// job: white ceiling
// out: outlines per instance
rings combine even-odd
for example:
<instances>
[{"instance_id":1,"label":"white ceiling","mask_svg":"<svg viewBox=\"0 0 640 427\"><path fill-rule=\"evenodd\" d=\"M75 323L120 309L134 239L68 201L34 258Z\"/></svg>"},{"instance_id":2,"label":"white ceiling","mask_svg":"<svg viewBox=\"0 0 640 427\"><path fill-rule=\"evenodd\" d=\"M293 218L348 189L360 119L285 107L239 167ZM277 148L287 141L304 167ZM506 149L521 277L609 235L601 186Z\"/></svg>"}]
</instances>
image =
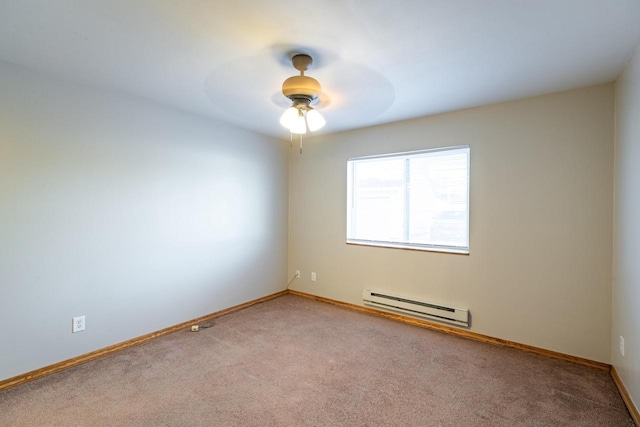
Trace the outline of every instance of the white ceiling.
<instances>
[{"instance_id":1,"label":"white ceiling","mask_svg":"<svg viewBox=\"0 0 640 427\"><path fill-rule=\"evenodd\" d=\"M238 125L251 130L285 139L289 133L277 123L286 103L279 91L283 79L296 74L287 57L293 51L309 52L316 60L307 74L321 81L325 95L319 109L329 122L321 132L331 132L614 81L630 58L640 35L640 0L317 0L313 1L255 0L1 0L0 5L0 59L98 87L123 92Z\"/></svg>"}]
</instances>

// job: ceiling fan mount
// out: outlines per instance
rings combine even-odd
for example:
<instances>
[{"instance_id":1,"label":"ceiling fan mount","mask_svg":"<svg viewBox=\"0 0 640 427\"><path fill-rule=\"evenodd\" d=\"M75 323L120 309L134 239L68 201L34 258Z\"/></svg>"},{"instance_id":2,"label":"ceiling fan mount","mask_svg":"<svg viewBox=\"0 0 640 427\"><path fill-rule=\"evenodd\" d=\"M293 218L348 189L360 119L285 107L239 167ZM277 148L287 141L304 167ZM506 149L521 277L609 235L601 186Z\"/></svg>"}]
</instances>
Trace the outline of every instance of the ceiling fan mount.
<instances>
[{"instance_id":1,"label":"ceiling fan mount","mask_svg":"<svg viewBox=\"0 0 640 427\"><path fill-rule=\"evenodd\" d=\"M313 60L311 56L307 54L297 54L291 57L292 64L294 68L302 72L307 71L312 64Z\"/></svg>"}]
</instances>

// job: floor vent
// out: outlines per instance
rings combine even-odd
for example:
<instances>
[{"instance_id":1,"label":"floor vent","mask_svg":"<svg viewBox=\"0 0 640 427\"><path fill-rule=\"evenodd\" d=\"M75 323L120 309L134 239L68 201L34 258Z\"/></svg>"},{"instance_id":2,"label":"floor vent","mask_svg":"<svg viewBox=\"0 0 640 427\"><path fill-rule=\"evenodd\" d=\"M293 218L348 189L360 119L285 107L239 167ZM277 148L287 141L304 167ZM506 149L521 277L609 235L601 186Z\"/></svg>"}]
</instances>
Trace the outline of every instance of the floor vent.
<instances>
[{"instance_id":1,"label":"floor vent","mask_svg":"<svg viewBox=\"0 0 640 427\"><path fill-rule=\"evenodd\" d=\"M444 322L467 327L469 326L469 313L467 309L454 308L428 302L414 300L403 297L372 291L366 288L363 292L363 300L365 305L372 306L384 309L388 311L397 312Z\"/></svg>"}]
</instances>

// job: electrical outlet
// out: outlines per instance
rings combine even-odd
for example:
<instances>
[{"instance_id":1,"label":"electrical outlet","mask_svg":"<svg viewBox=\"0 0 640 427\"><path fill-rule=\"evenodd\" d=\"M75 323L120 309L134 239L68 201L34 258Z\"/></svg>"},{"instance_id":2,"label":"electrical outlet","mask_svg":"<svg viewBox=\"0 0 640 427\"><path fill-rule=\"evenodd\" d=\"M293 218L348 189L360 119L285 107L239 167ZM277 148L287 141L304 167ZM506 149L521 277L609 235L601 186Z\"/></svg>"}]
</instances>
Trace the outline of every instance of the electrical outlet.
<instances>
[{"instance_id":1,"label":"electrical outlet","mask_svg":"<svg viewBox=\"0 0 640 427\"><path fill-rule=\"evenodd\" d=\"M198 332L199 330L199 325L192 325L191 327L191 331L194 332Z\"/></svg>"},{"instance_id":2,"label":"electrical outlet","mask_svg":"<svg viewBox=\"0 0 640 427\"><path fill-rule=\"evenodd\" d=\"M623 357L624 357L624 337L620 335L619 340L620 352Z\"/></svg>"},{"instance_id":3,"label":"electrical outlet","mask_svg":"<svg viewBox=\"0 0 640 427\"><path fill-rule=\"evenodd\" d=\"M301 275L300 270L296 270L295 273L295 277L299 279Z\"/></svg>"},{"instance_id":4,"label":"electrical outlet","mask_svg":"<svg viewBox=\"0 0 640 427\"><path fill-rule=\"evenodd\" d=\"M316 272L312 272L311 275L311 281L315 281L314 282L317 280Z\"/></svg>"},{"instance_id":5,"label":"electrical outlet","mask_svg":"<svg viewBox=\"0 0 640 427\"><path fill-rule=\"evenodd\" d=\"M74 317L72 321L72 333L76 333L85 330L85 316L83 315L84 316Z\"/></svg>"}]
</instances>

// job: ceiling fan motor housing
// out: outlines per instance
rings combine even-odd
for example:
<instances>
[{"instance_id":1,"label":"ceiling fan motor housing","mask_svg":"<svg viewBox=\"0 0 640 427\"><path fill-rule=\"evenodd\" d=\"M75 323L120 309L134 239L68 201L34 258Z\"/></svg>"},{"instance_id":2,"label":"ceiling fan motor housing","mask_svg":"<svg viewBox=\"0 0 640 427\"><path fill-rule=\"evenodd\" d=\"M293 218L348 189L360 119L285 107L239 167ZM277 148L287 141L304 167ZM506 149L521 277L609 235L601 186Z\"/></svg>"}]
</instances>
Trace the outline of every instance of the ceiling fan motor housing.
<instances>
[{"instance_id":1,"label":"ceiling fan motor housing","mask_svg":"<svg viewBox=\"0 0 640 427\"><path fill-rule=\"evenodd\" d=\"M317 99L321 92L321 85L316 79L304 75L304 73L312 62L312 60L310 56L303 54L293 56L292 61L294 67L300 71L300 75L291 77L285 80L282 85L282 93L294 102L306 102L307 104Z\"/></svg>"},{"instance_id":2,"label":"ceiling fan motor housing","mask_svg":"<svg viewBox=\"0 0 640 427\"><path fill-rule=\"evenodd\" d=\"M308 98L309 102L315 100L320 95L321 87L319 83L316 79L303 75L301 76L294 76L285 80L282 85L282 93L287 97L293 100L297 98Z\"/></svg>"}]
</instances>

